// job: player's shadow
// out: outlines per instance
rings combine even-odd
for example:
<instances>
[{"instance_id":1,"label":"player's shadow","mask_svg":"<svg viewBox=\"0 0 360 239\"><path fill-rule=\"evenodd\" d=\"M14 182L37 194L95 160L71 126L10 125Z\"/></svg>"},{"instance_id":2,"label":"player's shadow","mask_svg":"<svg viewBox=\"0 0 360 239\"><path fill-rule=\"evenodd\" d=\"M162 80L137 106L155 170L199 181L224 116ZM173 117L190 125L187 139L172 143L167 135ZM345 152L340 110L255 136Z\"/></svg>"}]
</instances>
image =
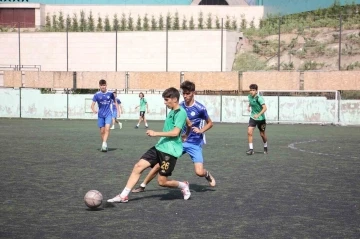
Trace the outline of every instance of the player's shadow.
<instances>
[{"instance_id":1,"label":"player's shadow","mask_svg":"<svg viewBox=\"0 0 360 239\"><path fill-rule=\"evenodd\" d=\"M99 207L97 208L88 208L85 210L90 211L95 211L93 212L97 211L101 211L105 209L103 207Z\"/></svg>"},{"instance_id":2,"label":"player's shadow","mask_svg":"<svg viewBox=\"0 0 360 239\"><path fill-rule=\"evenodd\" d=\"M113 151L118 150L118 149L119 148L108 148L108 152L109 152ZM98 151L101 152L101 148L99 148ZM119 149L119 150L123 150L121 149ZM105 151L104 153L106 153Z\"/></svg>"},{"instance_id":3,"label":"player's shadow","mask_svg":"<svg viewBox=\"0 0 360 239\"><path fill-rule=\"evenodd\" d=\"M201 192L212 191L216 191L214 187L211 187L207 185L203 185L195 184L191 183L193 184L190 184L190 191Z\"/></svg>"}]
</instances>

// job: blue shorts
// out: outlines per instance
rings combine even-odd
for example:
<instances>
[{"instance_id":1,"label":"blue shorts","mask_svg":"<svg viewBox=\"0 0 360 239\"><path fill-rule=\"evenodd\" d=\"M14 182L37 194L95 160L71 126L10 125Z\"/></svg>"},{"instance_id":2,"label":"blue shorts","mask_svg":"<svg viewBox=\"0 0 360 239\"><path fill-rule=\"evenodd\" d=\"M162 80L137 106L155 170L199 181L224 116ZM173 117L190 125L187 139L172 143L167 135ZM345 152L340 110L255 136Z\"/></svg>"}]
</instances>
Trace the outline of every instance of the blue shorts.
<instances>
[{"instance_id":1,"label":"blue shorts","mask_svg":"<svg viewBox=\"0 0 360 239\"><path fill-rule=\"evenodd\" d=\"M117 110L114 110L112 114L112 118L116 119L117 117Z\"/></svg>"},{"instance_id":2,"label":"blue shorts","mask_svg":"<svg viewBox=\"0 0 360 239\"><path fill-rule=\"evenodd\" d=\"M183 154L188 153L191 158L194 164L195 163L203 163L204 159L203 161L202 147L201 145L197 145L185 142L183 144Z\"/></svg>"},{"instance_id":3,"label":"blue shorts","mask_svg":"<svg viewBox=\"0 0 360 239\"><path fill-rule=\"evenodd\" d=\"M112 122L112 115L110 114L106 117L98 117L98 127L100 128L105 127L106 124L110 125Z\"/></svg>"}]
</instances>

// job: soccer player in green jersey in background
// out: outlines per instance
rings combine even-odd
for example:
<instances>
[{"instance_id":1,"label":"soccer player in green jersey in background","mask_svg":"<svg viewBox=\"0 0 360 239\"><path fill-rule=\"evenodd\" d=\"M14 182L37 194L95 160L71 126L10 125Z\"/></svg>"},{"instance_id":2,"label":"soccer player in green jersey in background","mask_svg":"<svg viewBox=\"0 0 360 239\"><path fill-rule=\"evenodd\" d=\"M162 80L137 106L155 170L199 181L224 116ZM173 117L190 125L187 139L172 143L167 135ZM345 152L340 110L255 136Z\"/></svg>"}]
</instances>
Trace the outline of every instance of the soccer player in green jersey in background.
<instances>
[{"instance_id":1,"label":"soccer player in green jersey in background","mask_svg":"<svg viewBox=\"0 0 360 239\"><path fill-rule=\"evenodd\" d=\"M264 114L267 109L265 102L262 96L258 95L258 87L256 84L252 84L248 87L250 88L250 93L248 96L249 103L248 107L248 111L251 112L250 118L248 126L248 137L249 149L246 153L250 155L254 154L253 143L253 137L254 127L258 127L262 139L264 144L264 152L266 155L268 151L267 138L267 137L265 133L266 127L266 119Z\"/></svg>"},{"instance_id":2,"label":"soccer player in green jersey in background","mask_svg":"<svg viewBox=\"0 0 360 239\"><path fill-rule=\"evenodd\" d=\"M144 121L145 125L145 128L148 128L148 125L145 116L145 110L146 110L148 114L149 112L147 100L144 97L144 95L141 91L139 94L140 101L140 105L135 108L136 109L140 107L140 115L138 123L135 127L136 129L139 128L141 121Z\"/></svg>"},{"instance_id":3,"label":"soccer player in green jersey in background","mask_svg":"<svg viewBox=\"0 0 360 239\"><path fill-rule=\"evenodd\" d=\"M174 169L178 157L182 156L183 150L183 146L181 136L181 132L186 123L187 115L186 110L179 105L180 92L176 89L172 87L165 90L162 95L163 96L165 105L171 110L168 114L165 120L163 130L162 132L156 132L152 130L147 130L146 134L151 137L161 137L156 145L148 150L135 165L124 189L120 194L111 199L107 200L109 202L114 202L123 203L128 202L128 196L132 189L138 181L142 173L146 168L153 167L158 163L160 166L160 170L158 174L158 184L163 187L178 188L182 191L184 200L188 200L191 195L188 182L182 182L168 179ZM189 127L187 132L191 132Z\"/></svg>"}]
</instances>

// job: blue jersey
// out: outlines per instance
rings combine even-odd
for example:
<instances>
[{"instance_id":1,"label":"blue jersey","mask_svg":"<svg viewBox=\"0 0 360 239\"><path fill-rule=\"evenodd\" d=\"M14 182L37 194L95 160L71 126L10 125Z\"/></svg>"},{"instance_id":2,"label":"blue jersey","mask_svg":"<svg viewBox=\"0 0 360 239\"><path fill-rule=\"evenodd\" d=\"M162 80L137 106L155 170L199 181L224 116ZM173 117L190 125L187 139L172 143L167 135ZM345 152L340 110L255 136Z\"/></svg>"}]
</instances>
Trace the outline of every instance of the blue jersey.
<instances>
[{"instance_id":1,"label":"blue jersey","mask_svg":"<svg viewBox=\"0 0 360 239\"><path fill-rule=\"evenodd\" d=\"M116 105L114 100L113 105L113 111L117 111ZM116 102L117 102L119 106L121 103L120 99L116 98Z\"/></svg>"},{"instance_id":2,"label":"blue jersey","mask_svg":"<svg viewBox=\"0 0 360 239\"><path fill-rule=\"evenodd\" d=\"M180 105L182 107L186 110L187 116L192 123L192 127L196 127L200 129L204 127L205 123L205 121L209 119L209 117L206 109L204 105L203 105L197 101L196 100L192 106L187 106L186 107L185 102L181 102ZM204 143L204 134L202 134L196 133L191 131L187 138L186 142L193 144L199 145Z\"/></svg>"},{"instance_id":3,"label":"blue jersey","mask_svg":"<svg viewBox=\"0 0 360 239\"><path fill-rule=\"evenodd\" d=\"M115 100L115 98L112 92L108 92L108 91L104 93L100 91L96 92L93 97L93 102L97 102L99 110L98 111L98 117L103 118L110 116L108 115L112 116L113 108L112 106Z\"/></svg>"}]
</instances>

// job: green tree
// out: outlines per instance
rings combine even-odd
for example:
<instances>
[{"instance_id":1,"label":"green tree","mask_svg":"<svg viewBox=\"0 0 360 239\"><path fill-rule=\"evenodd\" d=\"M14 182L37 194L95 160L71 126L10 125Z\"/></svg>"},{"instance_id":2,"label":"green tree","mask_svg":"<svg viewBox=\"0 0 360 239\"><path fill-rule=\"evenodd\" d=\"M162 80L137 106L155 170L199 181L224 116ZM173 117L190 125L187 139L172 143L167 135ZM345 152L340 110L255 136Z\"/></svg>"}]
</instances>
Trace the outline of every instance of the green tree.
<instances>
[{"instance_id":1,"label":"green tree","mask_svg":"<svg viewBox=\"0 0 360 239\"><path fill-rule=\"evenodd\" d=\"M192 15L189 21L189 28L190 30L194 30L195 28L194 19Z\"/></svg>"},{"instance_id":2,"label":"green tree","mask_svg":"<svg viewBox=\"0 0 360 239\"><path fill-rule=\"evenodd\" d=\"M173 29L174 30L179 30L180 28L180 24L179 15L177 11L176 11L174 16Z\"/></svg>"},{"instance_id":3,"label":"green tree","mask_svg":"<svg viewBox=\"0 0 360 239\"><path fill-rule=\"evenodd\" d=\"M164 19L162 15L163 14L160 14L159 21L159 30L163 30L164 28Z\"/></svg>"},{"instance_id":4,"label":"green tree","mask_svg":"<svg viewBox=\"0 0 360 239\"><path fill-rule=\"evenodd\" d=\"M207 23L207 29L212 29L212 15L210 12L208 15L207 21L206 25Z\"/></svg>"},{"instance_id":5,"label":"green tree","mask_svg":"<svg viewBox=\"0 0 360 239\"><path fill-rule=\"evenodd\" d=\"M65 29L65 21L64 16L62 12L62 11L59 12L58 23L58 27L59 31L64 31Z\"/></svg>"},{"instance_id":6,"label":"green tree","mask_svg":"<svg viewBox=\"0 0 360 239\"><path fill-rule=\"evenodd\" d=\"M45 24L45 31L49 32L50 30L51 32L51 21L49 13L47 13L46 17L45 21L46 19Z\"/></svg>"},{"instance_id":7,"label":"green tree","mask_svg":"<svg viewBox=\"0 0 360 239\"><path fill-rule=\"evenodd\" d=\"M127 22L125 13L122 13L122 15L120 23L120 29L121 31L125 31L126 29L126 24Z\"/></svg>"},{"instance_id":8,"label":"green tree","mask_svg":"<svg viewBox=\"0 0 360 239\"><path fill-rule=\"evenodd\" d=\"M79 27L81 32L85 32L87 29L87 22L85 17L85 13L82 9L80 12L80 27Z\"/></svg>"},{"instance_id":9,"label":"green tree","mask_svg":"<svg viewBox=\"0 0 360 239\"><path fill-rule=\"evenodd\" d=\"M221 27L220 21L218 17L219 16L216 16L215 25L216 25L216 29L220 29Z\"/></svg>"},{"instance_id":10,"label":"green tree","mask_svg":"<svg viewBox=\"0 0 360 239\"><path fill-rule=\"evenodd\" d=\"M72 29L72 27L71 18L69 14L67 14L66 23L66 29L67 31L71 31Z\"/></svg>"},{"instance_id":11,"label":"green tree","mask_svg":"<svg viewBox=\"0 0 360 239\"><path fill-rule=\"evenodd\" d=\"M166 25L167 29L171 29L172 19L171 15L168 11L168 13L166 17Z\"/></svg>"},{"instance_id":12,"label":"green tree","mask_svg":"<svg viewBox=\"0 0 360 239\"><path fill-rule=\"evenodd\" d=\"M114 14L113 23L113 31L115 31L119 30L119 22L117 14Z\"/></svg>"},{"instance_id":13,"label":"green tree","mask_svg":"<svg viewBox=\"0 0 360 239\"><path fill-rule=\"evenodd\" d=\"M57 32L58 30L58 22L56 14L53 14L52 17L52 31L53 31Z\"/></svg>"},{"instance_id":14,"label":"green tree","mask_svg":"<svg viewBox=\"0 0 360 239\"><path fill-rule=\"evenodd\" d=\"M141 31L142 29L142 27L141 18L139 14L137 20L136 29L137 31Z\"/></svg>"},{"instance_id":15,"label":"green tree","mask_svg":"<svg viewBox=\"0 0 360 239\"><path fill-rule=\"evenodd\" d=\"M151 30L156 30L157 28L157 22L154 16L155 15L152 15L151 22Z\"/></svg>"},{"instance_id":16,"label":"green tree","mask_svg":"<svg viewBox=\"0 0 360 239\"><path fill-rule=\"evenodd\" d=\"M182 28L183 30L187 30L188 29L187 24L187 20L185 14L183 17L182 24Z\"/></svg>"},{"instance_id":17,"label":"green tree","mask_svg":"<svg viewBox=\"0 0 360 239\"><path fill-rule=\"evenodd\" d=\"M105 17L104 24L104 30L107 32L111 31L111 27L110 22L108 15Z\"/></svg>"},{"instance_id":18,"label":"green tree","mask_svg":"<svg viewBox=\"0 0 360 239\"><path fill-rule=\"evenodd\" d=\"M237 21L235 17L234 16L231 22L231 29L233 30L237 30Z\"/></svg>"},{"instance_id":19,"label":"green tree","mask_svg":"<svg viewBox=\"0 0 360 239\"><path fill-rule=\"evenodd\" d=\"M95 31L95 27L94 18L92 12L93 11L90 11L88 19L88 30L89 32L93 32Z\"/></svg>"},{"instance_id":20,"label":"green tree","mask_svg":"<svg viewBox=\"0 0 360 239\"><path fill-rule=\"evenodd\" d=\"M134 23L133 19L131 15L131 12L128 17L128 22L127 20L128 26L128 30L133 31L134 29Z\"/></svg>"},{"instance_id":21,"label":"green tree","mask_svg":"<svg viewBox=\"0 0 360 239\"><path fill-rule=\"evenodd\" d=\"M78 22L77 15L76 13L73 14L72 23L72 31L74 32L78 32L79 30L79 26Z\"/></svg>"},{"instance_id":22,"label":"green tree","mask_svg":"<svg viewBox=\"0 0 360 239\"><path fill-rule=\"evenodd\" d=\"M145 31L149 31L150 27L148 15L146 13L143 19L143 30Z\"/></svg>"},{"instance_id":23,"label":"green tree","mask_svg":"<svg viewBox=\"0 0 360 239\"><path fill-rule=\"evenodd\" d=\"M225 29L230 29L230 17L228 16L226 16L225 27Z\"/></svg>"},{"instance_id":24,"label":"green tree","mask_svg":"<svg viewBox=\"0 0 360 239\"><path fill-rule=\"evenodd\" d=\"M203 29L204 27L204 20L202 11L199 12L198 23L198 29Z\"/></svg>"},{"instance_id":25,"label":"green tree","mask_svg":"<svg viewBox=\"0 0 360 239\"><path fill-rule=\"evenodd\" d=\"M103 31L103 21L99 13L98 17L96 31L101 32Z\"/></svg>"},{"instance_id":26,"label":"green tree","mask_svg":"<svg viewBox=\"0 0 360 239\"><path fill-rule=\"evenodd\" d=\"M247 27L247 22L244 14L241 15L241 19L240 26L241 30L245 30Z\"/></svg>"}]
</instances>

